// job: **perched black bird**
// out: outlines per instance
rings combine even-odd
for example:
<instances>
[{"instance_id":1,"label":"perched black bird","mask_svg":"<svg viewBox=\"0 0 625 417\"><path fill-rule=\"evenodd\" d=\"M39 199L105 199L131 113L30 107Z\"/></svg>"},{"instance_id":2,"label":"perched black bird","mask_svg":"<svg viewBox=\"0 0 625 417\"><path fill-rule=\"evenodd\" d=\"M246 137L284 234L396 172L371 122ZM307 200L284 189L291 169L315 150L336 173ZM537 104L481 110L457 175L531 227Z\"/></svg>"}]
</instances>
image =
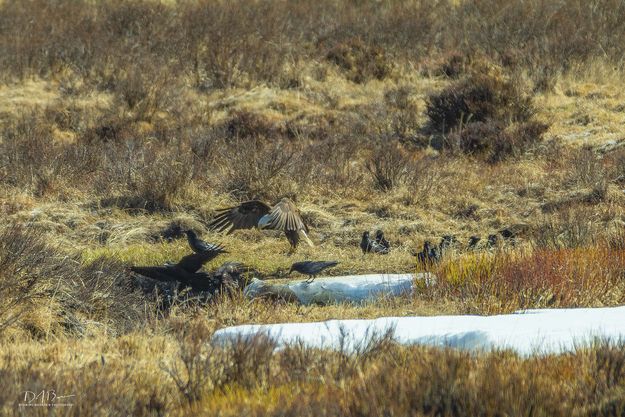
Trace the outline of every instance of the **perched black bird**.
<instances>
[{"instance_id":1,"label":"perched black bird","mask_svg":"<svg viewBox=\"0 0 625 417\"><path fill-rule=\"evenodd\" d=\"M475 235L469 238L468 246L467 248L468 250L472 250L476 248L478 243L481 239L479 236L475 236Z\"/></svg>"},{"instance_id":2,"label":"perched black bird","mask_svg":"<svg viewBox=\"0 0 625 417\"><path fill-rule=\"evenodd\" d=\"M422 265L427 266L439 261L441 257L440 254L439 248L432 245L430 241L425 241L423 246L423 250L416 254L418 263Z\"/></svg>"},{"instance_id":3,"label":"perched black bird","mask_svg":"<svg viewBox=\"0 0 625 417\"><path fill-rule=\"evenodd\" d=\"M360 247L364 254L371 252L375 253L384 254L388 254L389 250L390 249L383 246L375 241L370 239L370 235L368 231L364 231L362 237L360 244Z\"/></svg>"},{"instance_id":4,"label":"perched black bird","mask_svg":"<svg viewBox=\"0 0 625 417\"><path fill-rule=\"evenodd\" d=\"M443 236L439 244L439 249L441 253L442 254L445 250L454 245L457 241L456 237L452 235L446 235L444 236Z\"/></svg>"},{"instance_id":5,"label":"perched black bird","mask_svg":"<svg viewBox=\"0 0 625 417\"><path fill-rule=\"evenodd\" d=\"M309 276L308 283L312 282L319 273L328 268L336 266L339 263L336 261L304 261L300 262L293 263L288 273L289 276L293 271L295 271Z\"/></svg>"},{"instance_id":6,"label":"perched black bird","mask_svg":"<svg viewBox=\"0 0 625 417\"><path fill-rule=\"evenodd\" d=\"M517 235L513 231L508 228L506 228L499 231L499 232L505 240L506 239L510 239L515 237Z\"/></svg>"},{"instance_id":7,"label":"perched black bird","mask_svg":"<svg viewBox=\"0 0 625 417\"><path fill-rule=\"evenodd\" d=\"M222 232L227 230L227 235L238 229L250 229L256 227L259 229L265 229L280 230L284 232L291 246L289 253L294 252L299 242L301 234L310 246L314 246L312 242L307 235L308 229L301 216L299 211L293 202L289 198L284 198L272 207L272 206L258 200L246 201L237 206L221 209L209 225L209 229Z\"/></svg>"},{"instance_id":8,"label":"perched black bird","mask_svg":"<svg viewBox=\"0 0 625 417\"><path fill-rule=\"evenodd\" d=\"M218 245L211 244L199 239L197 235L193 230L189 229L190 230L185 230L190 248L196 253L199 253L207 251L216 249Z\"/></svg>"},{"instance_id":9,"label":"perched black bird","mask_svg":"<svg viewBox=\"0 0 625 417\"><path fill-rule=\"evenodd\" d=\"M499 239L497 235L496 234L492 234L488 236L487 243L487 247L490 248L496 247L499 241Z\"/></svg>"},{"instance_id":10,"label":"perched black bird","mask_svg":"<svg viewBox=\"0 0 625 417\"><path fill-rule=\"evenodd\" d=\"M364 254L368 252L370 248L370 244L369 231L364 231L359 245L363 253Z\"/></svg>"},{"instance_id":11,"label":"perched black bird","mask_svg":"<svg viewBox=\"0 0 625 417\"><path fill-rule=\"evenodd\" d=\"M205 251L184 256L179 262L175 264L169 263L163 266L134 266L130 269L136 273L162 282L177 281L196 290L201 291L208 289L211 284L208 279L208 274L199 271L204 264L215 258L222 253L228 253L221 246L215 245L214 247Z\"/></svg>"},{"instance_id":12,"label":"perched black bird","mask_svg":"<svg viewBox=\"0 0 625 417\"><path fill-rule=\"evenodd\" d=\"M442 247L432 246L430 249L429 253L429 257L430 261L431 262L435 263L440 261L442 257Z\"/></svg>"},{"instance_id":13,"label":"perched black bird","mask_svg":"<svg viewBox=\"0 0 625 417\"><path fill-rule=\"evenodd\" d=\"M375 242L388 249L390 249L390 244L387 239L386 239L382 230L378 229L375 233Z\"/></svg>"},{"instance_id":14,"label":"perched black bird","mask_svg":"<svg viewBox=\"0 0 625 417\"><path fill-rule=\"evenodd\" d=\"M459 240L453 235L446 235L441 238L441 242L438 246L444 249L447 248L451 246Z\"/></svg>"},{"instance_id":15,"label":"perched black bird","mask_svg":"<svg viewBox=\"0 0 625 417\"><path fill-rule=\"evenodd\" d=\"M503 240L512 244L515 244L517 239L521 237L530 231L530 225L523 223L516 223L498 231L498 233L502 236Z\"/></svg>"}]
</instances>

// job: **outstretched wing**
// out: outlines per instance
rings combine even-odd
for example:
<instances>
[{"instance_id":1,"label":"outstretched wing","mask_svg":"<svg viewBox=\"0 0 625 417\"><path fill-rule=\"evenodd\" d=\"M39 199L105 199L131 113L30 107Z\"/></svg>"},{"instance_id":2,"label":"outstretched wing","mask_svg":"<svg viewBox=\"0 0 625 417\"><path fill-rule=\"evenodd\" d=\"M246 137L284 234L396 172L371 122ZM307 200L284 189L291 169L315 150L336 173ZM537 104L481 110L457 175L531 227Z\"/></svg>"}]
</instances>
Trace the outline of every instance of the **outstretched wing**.
<instances>
[{"instance_id":1,"label":"outstretched wing","mask_svg":"<svg viewBox=\"0 0 625 417\"><path fill-rule=\"evenodd\" d=\"M228 253L220 246L216 245L212 245L212 248L203 252L195 253L185 256L175 265L180 268L181 268L190 273L194 273L198 271L203 265L216 257L222 253Z\"/></svg>"},{"instance_id":2,"label":"outstretched wing","mask_svg":"<svg viewBox=\"0 0 625 417\"><path fill-rule=\"evenodd\" d=\"M180 280L177 274L177 270L169 266L131 266L131 271L141 275L147 277L163 282L176 281Z\"/></svg>"},{"instance_id":3,"label":"outstretched wing","mask_svg":"<svg viewBox=\"0 0 625 417\"><path fill-rule=\"evenodd\" d=\"M257 200L243 202L238 206L222 209L218 211L215 217L208 226L209 229L221 232L228 230L228 234L238 229L249 229L257 226L260 219L269 213L271 209L269 205Z\"/></svg>"},{"instance_id":4,"label":"outstretched wing","mask_svg":"<svg viewBox=\"0 0 625 417\"><path fill-rule=\"evenodd\" d=\"M301 231L308 232L308 229L301 216L299 211L293 202L289 198L284 198L272 208L264 224L264 228L277 230L281 230L286 232L291 231Z\"/></svg>"}]
</instances>

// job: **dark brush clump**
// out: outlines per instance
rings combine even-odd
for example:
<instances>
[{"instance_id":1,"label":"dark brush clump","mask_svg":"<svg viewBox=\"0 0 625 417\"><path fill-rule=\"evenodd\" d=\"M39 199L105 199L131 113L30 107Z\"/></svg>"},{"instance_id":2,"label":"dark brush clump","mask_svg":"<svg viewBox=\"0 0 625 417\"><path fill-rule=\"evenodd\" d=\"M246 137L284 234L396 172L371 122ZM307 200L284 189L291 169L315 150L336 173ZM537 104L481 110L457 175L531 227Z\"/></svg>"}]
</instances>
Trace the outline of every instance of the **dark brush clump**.
<instances>
[{"instance_id":1,"label":"dark brush clump","mask_svg":"<svg viewBox=\"0 0 625 417\"><path fill-rule=\"evenodd\" d=\"M478 122L468 124L461 129L453 132L447 136L445 146L450 150L468 155L480 157L490 163L500 162L513 157L517 157L530 150L536 145L542 141L544 133L548 130L549 126L541 122L530 121L507 127L503 123L492 122Z\"/></svg>"},{"instance_id":2,"label":"dark brush clump","mask_svg":"<svg viewBox=\"0 0 625 417\"><path fill-rule=\"evenodd\" d=\"M427 101L426 114L429 119L429 129L435 132L446 133L460 126L472 123L492 121L499 123L521 122L528 121L534 113L531 96L525 94L517 82L499 74L474 74L466 78L455 82L441 92L430 95Z\"/></svg>"}]
</instances>

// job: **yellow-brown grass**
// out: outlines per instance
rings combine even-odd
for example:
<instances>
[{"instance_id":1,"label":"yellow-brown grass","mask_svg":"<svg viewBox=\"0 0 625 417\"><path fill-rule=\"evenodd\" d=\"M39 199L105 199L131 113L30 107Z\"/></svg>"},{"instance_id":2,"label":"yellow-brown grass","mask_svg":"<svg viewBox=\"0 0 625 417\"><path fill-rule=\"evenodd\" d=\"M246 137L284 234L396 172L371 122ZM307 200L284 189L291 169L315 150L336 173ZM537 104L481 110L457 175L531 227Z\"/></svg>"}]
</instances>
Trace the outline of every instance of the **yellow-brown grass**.
<instances>
[{"instance_id":1,"label":"yellow-brown grass","mask_svg":"<svg viewBox=\"0 0 625 417\"><path fill-rule=\"evenodd\" d=\"M625 13L619 2L429 1L214 2L0 0L0 321L0 404L3 414L134 415L624 415L623 345L601 345L569 355L523 359L506 352L479 354L424 348L402 348L382 339L362 358L295 347L273 354L263 340L224 351L206 344L214 329L228 325L408 315L487 314L537 307L613 306L624 303L625 153L621 136L625 116L622 62ZM333 274L410 272L421 269L411 252L450 233L462 242L433 267L439 284L402 298L379 300L362 305L302 306L225 296L206 304L181 298L170 305L133 287L128 265L158 265L189 253L184 240L166 240L172 223L197 229L207 241L223 243L230 252L206 266L207 271L228 260L243 262L267 279L281 279L292 262L307 259L339 260ZM316 245L287 258L288 243L278 232L242 231L224 237L205 229L215 209L254 197L273 202L285 195L295 196ZM78 395L70 409L21 409L16 406L23 391L45 390ZM357 245L363 230L383 229L393 248L388 256L362 255ZM434 126L428 103L435 97L462 97L438 107L453 115L454 130ZM486 236L505 228L520 229L516 242L486 248ZM463 100L486 115L481 129L467 129L475 116L457 113ZM505 152L493 157L466 144L492 149L493 143ZM525 121L550 124L542 137L533 129ZM465 249L471 235L483 237L475 252ZM457 137L467 139L461 146L450 146Z\"/></svg>"}]
</instances>

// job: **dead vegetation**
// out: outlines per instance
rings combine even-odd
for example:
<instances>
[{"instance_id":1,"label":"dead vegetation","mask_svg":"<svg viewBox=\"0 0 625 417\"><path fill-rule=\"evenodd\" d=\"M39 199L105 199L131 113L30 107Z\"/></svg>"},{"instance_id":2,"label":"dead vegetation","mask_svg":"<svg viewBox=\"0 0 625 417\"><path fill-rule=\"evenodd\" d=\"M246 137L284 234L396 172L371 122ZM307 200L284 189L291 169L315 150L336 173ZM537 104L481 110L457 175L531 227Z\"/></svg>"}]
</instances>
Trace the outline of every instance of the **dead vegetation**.
<instances>
[{"instance_id":1,"label":"dead vegetation","mask_svg":"<svg viewBox=\"0 0 625 417\"><path fill-rule=\"evenodd\" d=\"M138 416L161 415L183 415L193 410L224 415L300 415L310 410L332 416L359 414L376 415L386 412L399 415L424 414L455 416L497 413L569 416L603 416L618 415L622 409L623 363L623 346L619 343L598 343L590 349L579 349L575 354L524 358L505 351L478 354L454 350L419 347L401 347L392 342L392 334L372 336L355 354L341 351L326 352L296 345L276 352L272 342L262 337L241 341L229 347L213 346L208 341L211 332L201 320L197 319L181 328L181 322L172 321L174 341L154 335L138 339L135 333L106 345L99 341L91 344L100 353L94 357L79 356L71 360L72 365L59 370L36 363L29 368L21 357L6 367L6 353L0 358L3 364L0 368L5 381L11 381L3 393L4 410L10 413L22 386L36 387L54 384L57 393L76 396L68 401L75 404L67 410L72 416L95 412L102 415L134 414ZM31 352L32 358L56 363L59 353ZM105 393L112 396L105 401L101 398ZM140 360L150 354L152 361Z\"/></svg>"},{"instance_id":2,"label":"dead vegetation","mask_svg":"<svg viewBox=\"0 0 625 417\"><path fill-rule=\"evenodd\" d=\"M0 292L4 301L0 313L0 328L3 332L21 328L36 338L48 337L55 334L69 334L80 336L89 331L88 323L98 321L114 334L123 333L138 325L141 320L146 318L142 297L134 291L125 267L112 259L97 259L84 266L76 256L69 256L46 244L43 233L18 226L12 226L1 231L0 238L1 243L0 250Z\"/></svg>"},{"instance_id":3,"label":"dead vegetation","mask_svg":"<svg viewBox=\"0 0 625 417\"><path fill-rule=\"evenodd\" d=\"M20 415L16 403L22 390L43 387L80 395L69 415L298 415L314 413L329 415L551 415L602 416L623 414L623 346L615 340L559 357L521 358L503 351L480 354L418 347L402 348L383 335L363 348L359 356L294 347L275 352L273 342L261 338L225 348L208 343L215 328L236 324L459 313L486 314L542 307L612 306L624 304L625 193L622 74L625 9L620 2L430 1L271 1L213 2L7 0L0 2L0 294L0 378L8 388L0 393L2 413ZM169 301L136 292L126 268L129 264L156 265L179 258L187 251L179 228L192 227L229 250L223 261L242 261L266 277L281 277L294 260L334 258L340 261L335 273L404 272L416 268L411 252L450 233L461 240L435 268L441 284L412 296L357 306L299 307L278 301L249 301L236 292L201 304L183 296ZM317 245L286 259L283 238L244 230L225 237L205 230L214 210L247 199L276 200L284 196L296 198ZM357 245L363 230L383 229L393 248L389 255L362 258ZM515 240L486 247L487 235L523 224ZM483 237L476 251L466 249L471 235Z\"/></svg>"}]
</instances>

